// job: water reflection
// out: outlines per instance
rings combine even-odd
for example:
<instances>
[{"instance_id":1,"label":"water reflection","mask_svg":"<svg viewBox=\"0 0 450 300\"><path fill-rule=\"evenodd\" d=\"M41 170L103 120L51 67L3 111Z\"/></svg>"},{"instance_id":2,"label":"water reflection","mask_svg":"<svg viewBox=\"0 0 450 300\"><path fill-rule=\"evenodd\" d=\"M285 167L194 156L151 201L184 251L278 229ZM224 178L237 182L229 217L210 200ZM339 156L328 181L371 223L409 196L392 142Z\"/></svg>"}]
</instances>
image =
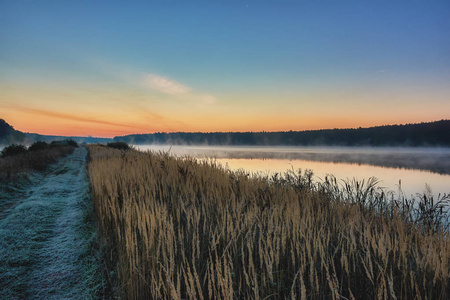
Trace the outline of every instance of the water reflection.
<instances>
[{"instance_id":1,"label":"water reflection","mask_svg":"<svg viewBox=\"0 0 450 300\"><path fill-rule=\"evenodd\" d=\"M199 158L214 157L220 164L228 166L231 170L242 169L255 173L261 172L266 174L283 173L290 169L313 170L316 180L320 180L330 173L340 179L355 178L360 180L375 176L380 180L380 185L390 190L397 191L400 179L403 192L407 195L422 193L425 188L425 184L429 185L435 195L450 192L450 149L442 148L367 148L345 147L334 148L330 147L219 147L177 146L173 147L165 146L138 146L143 150L154 150L169 151L176 155L187 155Z\"/></svg>"},{"instance_id":2,"label":"water reflection","mask_svg":"<svg viewBox=\"0 0 450 300\"><path fill-rule=\"evenodd\" d=\"M321 162L298 160L266 159L225 159L216 159L220 164L228 166L232 170L236 170L241 168L249 172L266 174L283 173L290 169L296 170L300 169L304 170L309 169L314 171L314 180L323 180L327 175L332 174L338 179L343 180L355 178L359 180L367 179L373 176L380 180L379 186L384 187L390 190L398 191L400 179L402 191L408 196L423 192L427 183L430 186L434 194L450 192L450 175L444 175L425 171L395 168L390 168L367 165L358 165L346 163Z\"/></svg>"},{"instance_id":3,"label":"water reflection","mask_svg":"<svg viewBox=\"0 0 450 300\"><path fill-rule=\"evenodd\" d=\"M176 146L170 149L173 154L183 155L185 154L197 157L236 158L253 159L257 158L262 159L280 159L316 161L327 162L364 164L397 168L402 168L424 170L441 174L450 174L450 148L417 148L381 147L377 148L369 147L243 147L197 146ZM168 151L169 146L138 146L143 149L149 148L159 150Z\"/></svg>"}]
</instances>

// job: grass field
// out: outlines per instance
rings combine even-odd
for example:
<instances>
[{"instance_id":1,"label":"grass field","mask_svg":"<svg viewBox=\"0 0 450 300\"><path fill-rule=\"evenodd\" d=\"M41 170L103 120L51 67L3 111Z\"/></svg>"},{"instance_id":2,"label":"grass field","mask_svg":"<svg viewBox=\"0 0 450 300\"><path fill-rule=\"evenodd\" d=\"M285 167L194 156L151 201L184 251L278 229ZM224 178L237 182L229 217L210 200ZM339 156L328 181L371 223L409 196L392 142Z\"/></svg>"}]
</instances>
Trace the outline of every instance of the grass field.
<instances>
[{"instance_id":1,"label":"grass field","mask_svg":"<svg viewBox=\"0 0 450 300\"><path fill-rule=\"evenodd\" d=\"M449 270L450 249L447 214L448 196L436 199L427 194L417 200L395 199L376 187L376 180L371 179L367 182L349 182L341 186L331 177L320 183L313 183L308 172L290 172L283 176L253 177L243 172L231 172L211 161L205 162L186 157L176 158L164 153L157 153L119 150L93 144L89 149L89 173L96 212L104 245L105 264L108 270L111 296L130 299L286 299L448 299L450 293Z\"/></svg>"},{"instance_id":2,"label":"grass field","mask_svg":"<svg viewBox=\"0 0 450 300\"><path fill-rule=\"evenodd\" d=\"M58 161L58 159L71 154L78 145L72 143L68 144L67 141L59 141L52 144L48 144L41 142L34 143L37 145L41 144L45 145L39 149L32 149L33 145L27 150L25 146L18 145L14 145L4 148L0 156L0 180L5 181L11 181L12 179L16 179L16 175L21 174L25 176L27 172L34 171L42 171L50 165ZM18 148L22 147L23 150L8 156L4 155L5 150L9 148Z\"/></svg>"}]
</instances>

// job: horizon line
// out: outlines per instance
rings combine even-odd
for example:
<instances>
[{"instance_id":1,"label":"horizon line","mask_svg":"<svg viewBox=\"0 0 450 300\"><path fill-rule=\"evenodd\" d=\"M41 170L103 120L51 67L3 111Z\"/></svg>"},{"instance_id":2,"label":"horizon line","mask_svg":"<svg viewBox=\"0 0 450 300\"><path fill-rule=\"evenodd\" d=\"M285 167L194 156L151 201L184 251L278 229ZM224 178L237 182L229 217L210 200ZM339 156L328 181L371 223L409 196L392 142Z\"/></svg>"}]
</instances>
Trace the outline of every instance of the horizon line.
<instances>
[{"instance_id":1,"label":"horizon line","mask_svg":"<svg viewBox=\"0 0 450 300\"><path fill-rule=\"evenodd\" d=\"M393 124L386 124L367 127L353 127L337 128L339 127L331 128L314 129L302 130L296 130L274 131L209 131L173 131L159 132L137 133L133 133L122 135L117 135L110 137L103 136L83 135L65 135L47 134L43 134L32 132L24 132L22 133L33 135L37 135L51 137L84 138L107 139L113 139L117 137L123 137L135 135L141 135L164 134L175 134L179 133L192 134L209 134L228 133L226 134L235 133L275 133L298 132L311 132L316 131L339 130L351 130L366 129L383 127L394 126L402 126L413 125L428 124L432 123L450 121L450 119L442 119L438 120L430 121L425 121L413 123ZM3 119L3 120L12 127L15 128Z\"/></svg>"}]
</instances>

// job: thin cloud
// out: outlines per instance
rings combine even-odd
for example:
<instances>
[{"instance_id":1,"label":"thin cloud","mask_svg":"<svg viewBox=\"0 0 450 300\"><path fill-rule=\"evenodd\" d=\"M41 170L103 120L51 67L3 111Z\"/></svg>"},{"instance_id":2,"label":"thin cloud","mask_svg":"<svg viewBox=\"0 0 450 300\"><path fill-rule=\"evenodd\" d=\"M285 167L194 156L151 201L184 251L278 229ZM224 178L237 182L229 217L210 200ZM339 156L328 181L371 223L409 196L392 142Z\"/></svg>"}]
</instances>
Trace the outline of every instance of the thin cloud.
<instances>
[{"instance_id":1,"label":"thin cloud","mask_svg":"<svg viewBox=\"0 0 450 300\"><path fill-rule=\"evenodd\" d=\"M166 117L155 113L152 111L142 106L138 106L139 111L137 114L144 120L148 122L151 120L150 124L151 122L152 129L148 131L154 132L159 131L174 131L174 125L177 127L186 128L187 126L184 122Z\"/></svg>"},{"instance_id":2,"label":"thin cloud","mask_svg":"<svg viewBox=\"0 0 450 300\"><path fill-rule=\"evenodd\" d=\"M62 119L76 121L85 123L98 124L115 126L120 127L135 128L139 128L139 127L121 123L111 122L100 120L82 117L75 115L67 113L63 113L54 111L46 110L31 108L17 107L13 107L13 109L28 113L44 116L52 117Z\"/></svg>"},{"instance_id":3,"label":"thin cloud","mask_svg":"<svg viewBox=\"0 0 450 300\"><path fill-rule=\"evenodd\" d=\"M214 96L197 90L187 85L162 75L151 72L139 72L127 66L119 65L108 63L102 60L94 60L93 64L97 65L105 74L112 76L128 84L140 86L152 91L157 91L164 94L186 100L194 104L203 106L207 105L211 105L218 102L218 99Z\"/></svg>"},{"instance_id":4,"label":"thin cloud","mask_svg":"<svg viewBox=\"0 0 450 300\"><path fill-rule=\"evenodd\" d=\"M199 97L202 103L205 104L213 104L217 102L217 98L213 97L215 96L208 95L204 94L206 95L202 95Z\"/></svg>"},{"instance_id":5,"label":"thin cloud","mask_svg":"<svg viewBox=\"0 0 450 300\"><path fill-rule=\"evenodd\" d=\"M151 73L143 75L142 83L145 87L149 89L158 91L168 95L182 97L188 99L196 100L200 104L205 105L209 105L213 104L217 102L217 98L213 96L208 94L204 94L196 91L192 88L188 86L166 77Z\"/></svg>"},{"instance_id":6,"label":"thin cloud","mask_svg":"<svg viewBox=\"0 0 450 300\"><path fill-rule=\"evenodd\" d=\"M144 85L149 88L160 91L160 92L171 95L185 95L190 93L191 89L188 87L182 84L168 78L154 74L148 74L144 76Z\"/></svg>"}]
</instances>

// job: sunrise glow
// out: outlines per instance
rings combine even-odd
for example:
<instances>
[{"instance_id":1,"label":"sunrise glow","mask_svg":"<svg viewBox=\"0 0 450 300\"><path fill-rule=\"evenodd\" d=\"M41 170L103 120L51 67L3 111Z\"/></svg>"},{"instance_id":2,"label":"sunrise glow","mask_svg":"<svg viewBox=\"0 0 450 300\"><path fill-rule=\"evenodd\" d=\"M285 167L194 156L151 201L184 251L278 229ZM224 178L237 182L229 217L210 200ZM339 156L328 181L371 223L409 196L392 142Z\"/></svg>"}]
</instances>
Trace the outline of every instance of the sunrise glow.
<instances>
[{"instance_id":1,"label":"sunrise glow","mask_svg":"<svg viewBox=\"0 0 450 300\"><path fill-rule=\"evenodd\" d=\"M20 131L52 135L113 137L124 134L187 131L191 132L234 131L278 131L360 127L433 121L448 118L450 109L450 38L448 34L450 5L448 1L322 1L286 1L171 1L103 2L3 1L0 6L0 116Z\"/></svg>"}]
</instances>

